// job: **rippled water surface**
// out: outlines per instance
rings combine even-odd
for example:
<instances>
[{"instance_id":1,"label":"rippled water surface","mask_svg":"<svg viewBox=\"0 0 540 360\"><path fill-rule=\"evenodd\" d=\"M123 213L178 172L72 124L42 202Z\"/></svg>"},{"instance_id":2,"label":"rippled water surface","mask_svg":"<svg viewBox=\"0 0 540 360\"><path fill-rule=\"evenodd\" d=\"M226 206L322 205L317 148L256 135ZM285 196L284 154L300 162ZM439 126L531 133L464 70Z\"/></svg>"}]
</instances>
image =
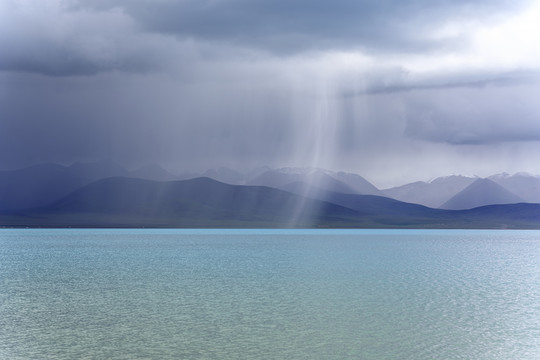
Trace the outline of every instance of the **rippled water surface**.
<instances>
[{"instance_id":1,"label":"rippled water surface","mask_svg":"<svg viewBox=\"0 0 540 360\"><path fill-rule=\"evenodd\" d=\"M540 359L540 231L287 230L42 230L0 230L0 359L429 359Z\"/></svg>"}]
</instances>

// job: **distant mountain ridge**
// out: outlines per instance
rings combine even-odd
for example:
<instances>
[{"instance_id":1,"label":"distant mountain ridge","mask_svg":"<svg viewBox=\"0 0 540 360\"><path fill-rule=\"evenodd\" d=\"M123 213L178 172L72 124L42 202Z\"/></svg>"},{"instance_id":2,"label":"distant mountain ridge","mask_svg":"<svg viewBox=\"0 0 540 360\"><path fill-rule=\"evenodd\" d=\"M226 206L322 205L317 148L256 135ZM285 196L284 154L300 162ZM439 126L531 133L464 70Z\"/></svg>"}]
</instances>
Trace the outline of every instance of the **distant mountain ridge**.
<instances>
[{"instance_id":1,"label":"distant mountain ridge","mask_svg":"<svg viewBox=\"0 0 540 360\"><path fill-rule=\"evenodd\" d=\"M426 205L435 208L452 208L468 206L472 207L476 206L501 203L521 202L540 203L540 177L525 173L517 173L513 175L504 174L493 175L485 179L487 179L501 187L491 191L501 194L497 195L487 196L487 189L482 190L482 186L477 186L467 191L467 195L463 195L463 197L475 198L479 199L484 196L484 200L469 204L457 205L457 199L447 204L450 200L475 182L484 179L477 177L452 176L436 178L430 182L416 182L393 188L382 190L385 195L398 200Z\"/></svg>"},{"instance_id":2,"label":"distant mountain ridge","mask_svg":"<svg viewBox=\"0 0 540 360\"><path fill-rule=\"evenodd\" d=\"M120 177L113 177L99 180L83 187L51 204L30 209L0 212L0 226L17 227L338 227L367 228L540 228L540 204L493 205L462 211L433 209L421 205L406 203L380 196L337 193L319 189L314 198L299 195L286 191L265 186L232 185L205 178L166 182Z\"/></svg>"},{"instance_id":3,"label":"distant mountain ridge","mask_svg":"<svg viewBox=\"0 0 540 360\"><path fill-rule=\"evenodd\" d=\"M130 177L153 180L166 181L175 180L181 178L155 165L149 165L130 171L111 161L100 161L86 163L78 162L68 166L46 163L9 171L0 171L0 210L23 209L45 205L57 200L75 190L98 180L113 177Z\"/></svg>"},{"instance_id":4,"label":"distant mountain ridge","mask_svg":"<svg viewBox=\"0 0 540 360\"><path fill-rule=\"evenodd\" d=\"M476 178L452 175L450 176L437 178L429 182L416 182L388 189L382 191L387 196L402 201L420 204L434 208L438 208L452 197L474 182Z\"/></svg>"},{"instance_id":5,"label":"distant mountain ridge","mask_svg":"<svg viewBox=\"0 0 540 360\"><path fill-rule=\"evenodd\" d=\"M512 175L504 173L502 174L496 174L487 178L498 184L528 202L540 203L540 177L523 172Z\"/></svg>"},{"instance_id":6,"label":"distant mountain ridge","mask_svg":"<svg viewBox=\"0 0 540 360\"><path fill-rule=\"evenodd\" d=\"M268 170L249 180L246 184L253 185L261 185L279 188L285 188L295 183L303 183L305 186L318 188L330 191L354 194L358 194L383 195L381 191L362 177L356 174L341 172L335 172L321 169L311 168L282 168L275 170Z\"/></svg>"},{"instance_id":7,"label":"distant mountain ridge","mask_svg":"<svg viewBox=\"0 0 540 360\"><path fill-rule=\"evenodd\" d=\"M165 182L119 177L100 180L76 190L60 200L49 205L5 215L4 219L18 217L20 222L25 220L43 225L54 224L61 226L189 226L197 225L202 226L215 225L226 226L230 224L265 225L277 223L285 225L293 221L306 225L323 220L356 218L357 213L353 210L334 204L318 200L305 198L281 190L268 187L233 185L218 182L209 178L197 178L188 180Z\"/></svg>"},{"instance_id":8,"label":"distant mountain ridge","mask_svg":"<svg viewBox=\"0 0 540 360\"><path fill-rule=\"evenodd\" d=\"M117 165L111 162L99 162L95 163L75 163L69 166L64 166L56 164L41 164L11 171L0 171L0 210L13 209L22 209L44 205L56 200L81 187L99 179L115 176L128 176L128 171Z\"/></svg>"},{"instance_id":9,"label":"distant mountain ridge","mask_svg":"<svg viewBox=\"0 0 540 360\"><path fill-rule=\"evenodd\" d=\"M260 167L248 172L242 172L224 167L214 169L210 169L202 174L219 182L236 185L266 186L309 198L325 201L330 194L368 195L382 196L407 203L423 205L433 208L463 209L500 203L540 202L540 177L524 173L492 175L488 178L492 183L489 197L484 186L471 187L464 195L457 196L480 178L455 175L437 178L429 182L416 182L388 189L380 190L359 174L332 171L315 168L286 168L272 169L268 167ZM166 182L194 178L201 174L173 174L155 164L150 164L134 170L128 170L111 161L101 161L92 163L75 163L69 166L53 164L42 164L11 171L0 171L0 211L22 210L48 205L77 190L96 181L112 177L126 177ZM473 202L472 199L481 199L482 201ZM341 197L332 195L333 200ZM493 184L498 186L495 191ZM458 201L461 196L464 200Z\"/></svg>"},{"instance_id":10,"label":"distant mountain ridge","mask_svg":"<svg viewBox=\"0 0 540 360\"><path fill-rule=\"evenodd\" d=\"M500 204L511 204L525 202L523 199L516 195L489 179L478 179L463 190L451 198L441 206L442 209L459 210L469 209L487 205Z\"/></svg>"}]
</instances>

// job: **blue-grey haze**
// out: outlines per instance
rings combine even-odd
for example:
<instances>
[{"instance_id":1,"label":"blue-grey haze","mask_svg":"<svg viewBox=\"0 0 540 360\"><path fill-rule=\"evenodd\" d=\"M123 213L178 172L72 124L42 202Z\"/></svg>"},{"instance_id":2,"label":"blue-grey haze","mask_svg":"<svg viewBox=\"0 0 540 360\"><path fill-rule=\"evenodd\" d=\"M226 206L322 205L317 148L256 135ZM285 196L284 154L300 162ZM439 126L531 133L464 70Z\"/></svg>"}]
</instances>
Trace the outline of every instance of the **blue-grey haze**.
<instances>
[{"instance_id":1,"label":"blue-grey haze","mask_svg":"<svg viewBox=\"0 0 540 360\"><path fill-rule=\"evenodd\" d=\"M156 163L173 172L200 172L223 166L245 171L267 165L273 167L317 167L358 173L383 188L454 174L486 176L503 172L540 172L537 155L540 151L540 102L539 3L534 0L292 0L174 0L160 1L138 0L5 0L0 2L0 170L9 170L47 162L64 164L110 159L130 169Z\"/></svg>"},{"instance_id":2,"label":"blue-grey haze","mask_svg":"<svg viewBox=\"0 0 540 360\"><path fill-rule=\"evenodd\" d=\"M77 230L3 229L0 234L0 358L11 359L368 359L538 359L540 355L540 231L300 230Z\"/></svg>"}]
</instances>

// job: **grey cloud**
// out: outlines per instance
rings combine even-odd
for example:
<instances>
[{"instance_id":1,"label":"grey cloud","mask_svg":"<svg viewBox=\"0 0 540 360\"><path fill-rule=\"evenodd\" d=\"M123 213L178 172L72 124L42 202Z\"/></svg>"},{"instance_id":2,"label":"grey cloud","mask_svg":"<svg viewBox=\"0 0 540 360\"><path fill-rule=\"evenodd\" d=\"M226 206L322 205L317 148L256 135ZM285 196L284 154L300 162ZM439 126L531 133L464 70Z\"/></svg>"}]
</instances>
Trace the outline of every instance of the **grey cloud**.
<instances>
[{"instance_id":1,"label":"grey cloud","mask_svg":"<svg viewBox=\"0 0 540 360\"><path fill-rule=\"evenodd\" d=\"M338 0L334 1L318 0L231 0L209 1L190 0L178 1L118 0L76 1L64 2L43 2L30 7L18 6L15 1L4 4L0 27L0 70L31 72L55 76L88 75L109 71L144 72L158 70L172 60L187 66L186 60L178 57L183 50L182 44L189 41L201 44L195 55L204 58L205 50L214 58L216 54L232 56L239 53L239 48L261 50L280 55L314 51L359 49L374 52L414 52L456 46L455 39L433 41L428 35L435 24L455 18L474 18L517 8L521 2L466 0L449 2L445 0L399 1Z\"/></svg>"},{"instance_id":2,"label":"grey cloud","mask_svg":"<svg viewBox=\"0 0 540 360\"><path fill-rule=\"evenodd\" d=\"M223 42L262 49L278 53L295 53L308 50L319 50L356 48L374 51L413 51L424 50L441 45L441 40L433 41L428 36L434 25L446 20L459 19L472 19L486 16L519 7L522 1L495 0L460 0L450 2L446 0L416 1L386 0L382 1L364 0L295 0L232 0L210 1L191 0L181 1L142 1L104 0L96 2L79 1L76 6L103 9L121 7L145 28L151 31L176 35L180 37L215 42Z\"/></svg>"},{"instance_id":3,"label":"grey cloud","mask_svg":"<svg viewBox=\"0 0 540 360\"><path fill-rule=\"evenodd\" d=\"M427 91L416 91L407 95L407 125L404 133L409 137L437 143L446 143L456 145L481 145L510 142L540 141L540 106L535 95L540 89L540 84L530 84L500 87L464 88L450 88Z\"/></svg>"},{"instance_id":4,"label":"grey cloud","mask_svg":"<svg viewBox=\"0 0 540 360\"><path fill-rule=\"evenodd\" d=\"M0 57L0 70L36 73L53 76L90 75L94 75L106 71L118 70L132 72L146 72L155 69L154 63L148 59L141 58L113 57L108 59L98 60L89 58L83 54L78 53L72 48L70 49L63 46L58 47L51 44L44 43L31 48L37 52L23 52L15 54L8 54ZM39 51L41 47L44 51Z\"/></svg>"},{"instance_id":5,"label":"grey cloud","mask_svg":"<svg viewBox=\"0 0 540 360\"><path fill-rule=\"evenodd\" d=\"M53 3L45 2L29 5L7 2L0 11L5 13L0 18L0 70L36 73L54 76L85 75L93 75L106 71L148 72L159 67L159 58L166 46L161 38L138 32L132 20L117 9L99 12L85 10L69 12Z\"/></svg>"},{"instance_id":6,"label":"grey cloud","mask_svg":"<svg viewBox=\"0 0 540 360\"><path fill-rule=\"evenodd\" d=\"M398 67L391 68L373 68L367 73L361 74L362 87L355 86L355 78L351 84L344 83L339 95L345 98L362 96L370 94L401 93L422 90L433 90L467 88L505 87L526 84L536 84L540 83L540 72L537 70L527 70L523 69L504 72L482 71L478 71L472 72L465 70L459 72L432 74L427 78L417 78L403 69Z\"/></svg>"},{"instance_id":7,"label":"grey cloud","mask_svg":"<svg viewBox=\"0 0 540 360\"><path fill-rule=\"evenodd\" d=\"M376 52L432 50L438 45L424 37L436 23L462 16L467 19L514 9L516 3L507 1L419 1L225 0L203 1L185 0L45 1L32 4L72 4L45 14L34 12L0 18L0 168L22 166L41 161L64 162L110 158L130 167L156 162L170 168L198 170L219 166L246 168L263 165L278 166L317 166L361 172L365 175L407 173L416 180L425 174L457 172L465 161L470 170L490 156L491 150L513 147L537 150L540 146L540 108L536 97L540 90L537 72L449 72L442 64L438 73L409 73L398 67L383 67L393 55ZM327 49L348 50L352 48L365 48L376 65L354 64L355 55L341 63L340 54L324 55ZM518 159L531 168L538 168L534 151L524 151ZM300 52L320 49L318 54ZM503 166L496 160L491 167Z\"/></svg>"}]
</instances>

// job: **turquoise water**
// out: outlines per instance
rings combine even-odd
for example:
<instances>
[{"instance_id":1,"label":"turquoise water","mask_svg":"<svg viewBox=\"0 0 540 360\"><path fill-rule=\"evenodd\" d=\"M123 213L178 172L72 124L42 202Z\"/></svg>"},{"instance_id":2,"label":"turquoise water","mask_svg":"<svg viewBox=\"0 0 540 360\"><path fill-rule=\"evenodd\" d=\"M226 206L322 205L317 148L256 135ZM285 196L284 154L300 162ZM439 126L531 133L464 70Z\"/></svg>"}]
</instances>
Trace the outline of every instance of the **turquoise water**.
<instances>
[{"instance_id":1,"label":"turquoise water","mask_svg":"<svg viewBox=\"0 0 540 360\"><path fill-rule=\"evenodd\" d=\"M0 230L0 359L424 359L540 359L540 231L306 230L5 230Z\"/></svg>"}]
</instances>

